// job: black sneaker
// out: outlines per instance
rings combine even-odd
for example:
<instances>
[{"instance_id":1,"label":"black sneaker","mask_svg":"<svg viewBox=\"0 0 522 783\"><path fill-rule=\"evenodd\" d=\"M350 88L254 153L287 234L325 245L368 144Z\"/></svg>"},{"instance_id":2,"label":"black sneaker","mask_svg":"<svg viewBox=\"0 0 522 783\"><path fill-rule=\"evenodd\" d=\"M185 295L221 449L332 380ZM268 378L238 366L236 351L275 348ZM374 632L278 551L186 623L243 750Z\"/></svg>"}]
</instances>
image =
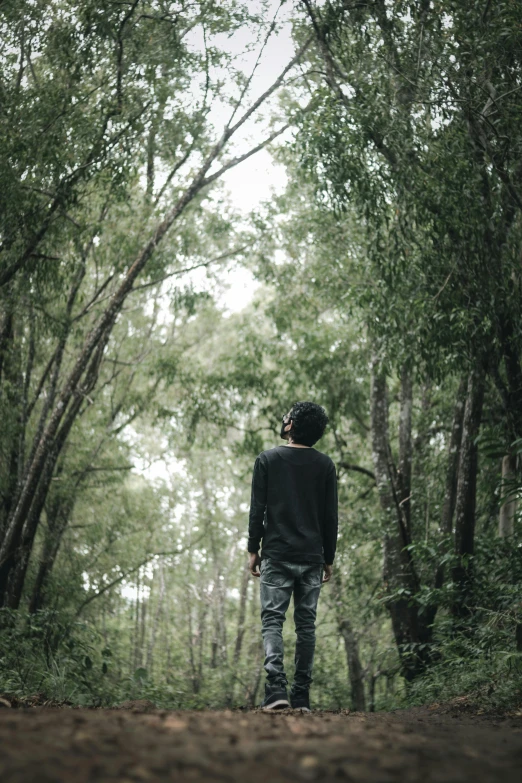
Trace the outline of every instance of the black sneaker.
<instances>
[{"instance_id":1,"label":"black sneaker","mask_svg":"<svg viewBox=\"0 0 522 783\"><path fill-rule=\"evenodd\" d=\"M261 705L262 710L273 710L290 708L286 689L282 688L280 689L266 692L265 698Z\"/></svg>"},{"instance_id":2,"label":"black sneaker","mask_svg":"<svg viewBox=\"0 0 522 783\"><path fill-rule=\"evenodd\" d=\"M306 693L291 694L290 698L291 706L294 710L298 710L302 712L311 712L308 692L304 692Z\"/></svg>"}]
</instances>

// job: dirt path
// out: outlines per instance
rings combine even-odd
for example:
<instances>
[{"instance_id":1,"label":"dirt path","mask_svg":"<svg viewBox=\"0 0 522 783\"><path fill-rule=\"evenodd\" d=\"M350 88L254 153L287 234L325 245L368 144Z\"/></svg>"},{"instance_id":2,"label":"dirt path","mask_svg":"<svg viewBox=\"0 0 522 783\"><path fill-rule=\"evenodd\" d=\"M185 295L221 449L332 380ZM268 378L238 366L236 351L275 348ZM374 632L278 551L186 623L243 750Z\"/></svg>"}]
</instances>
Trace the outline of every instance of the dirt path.
<instances>
[{"instance_id":1,"label":"dirt path","mask_svg":"<svg viewBox=\"0 0 522 783\"><path fill-rule=\"evenodd\" d=\"M499 719L482 716L468 716L437 707L374 715L327 713L297 714L287 711L276 714L257 712L173 712L141 709L130 710L22 709L0 709L0 782L7 783L137 783L163 781L237 781L248 783L286 783L290 781L340 781L382 783L457 783L461 781L506 783L522 781L522 716Z\"/></svg>"}]
</instances>

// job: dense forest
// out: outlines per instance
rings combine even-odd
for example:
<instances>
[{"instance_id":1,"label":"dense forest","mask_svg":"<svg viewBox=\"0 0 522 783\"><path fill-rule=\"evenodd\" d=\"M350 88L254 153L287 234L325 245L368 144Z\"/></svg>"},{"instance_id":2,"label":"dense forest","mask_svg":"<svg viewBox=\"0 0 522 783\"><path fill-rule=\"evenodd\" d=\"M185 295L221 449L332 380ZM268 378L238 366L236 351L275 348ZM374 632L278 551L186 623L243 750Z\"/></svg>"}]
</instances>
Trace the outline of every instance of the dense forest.
<instances>
[{"instance_id":1,"label":"dense forest","mask_svg":"<svg viewBox=\"0 0 522 783\"><path fill-rule=\"evenodd\" d=\"M522 14L519 0L309 0L252 2L237 0L5 0L0 5L0 692L83 705L111 705L130 698L147 698L162 706L202 708L258 704L264 672L257 583L248 573L246 548L251 471L258 452L278 444L281 415L297 400L313 400L326 407L330 425L317 447L333 458L338 476L340 531L332 582L322 588L313 690L316 706L370 711L470 694L479 701L508 706L522 693L522 529L517 501L522 488ZM234 178L257 157L285 183L245 208L234 194ZM250 293L227 305L237 280L249 280ZM291 620L284 629L289 656L294 636ZM253 195L261 185L249 174Z\"/></svg>"}]
</instances>

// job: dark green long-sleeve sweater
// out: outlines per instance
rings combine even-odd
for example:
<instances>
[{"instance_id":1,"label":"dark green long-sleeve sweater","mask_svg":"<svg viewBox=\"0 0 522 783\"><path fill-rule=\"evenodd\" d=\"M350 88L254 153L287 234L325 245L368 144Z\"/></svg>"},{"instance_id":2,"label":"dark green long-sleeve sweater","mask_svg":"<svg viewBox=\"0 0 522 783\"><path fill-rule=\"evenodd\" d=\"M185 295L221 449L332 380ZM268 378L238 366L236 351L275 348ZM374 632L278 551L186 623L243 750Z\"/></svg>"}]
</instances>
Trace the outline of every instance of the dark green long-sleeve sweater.
<instances>
[{"instance_id":1,"label":"dark green long-sleeve sweater","mask_svg":"<svg viewBox=\"0 0 522 783\"><path fill-rule=\"evenodd\" d=\"M280 446L261 453L256 460L253 474L249 526L248 552L257 552L262 539L262 556L281 561L302 562L332 563L335 555L338 526L336 467L328 456L312 448L298 448L286 446Z\"/></svg>"}]
</instances>

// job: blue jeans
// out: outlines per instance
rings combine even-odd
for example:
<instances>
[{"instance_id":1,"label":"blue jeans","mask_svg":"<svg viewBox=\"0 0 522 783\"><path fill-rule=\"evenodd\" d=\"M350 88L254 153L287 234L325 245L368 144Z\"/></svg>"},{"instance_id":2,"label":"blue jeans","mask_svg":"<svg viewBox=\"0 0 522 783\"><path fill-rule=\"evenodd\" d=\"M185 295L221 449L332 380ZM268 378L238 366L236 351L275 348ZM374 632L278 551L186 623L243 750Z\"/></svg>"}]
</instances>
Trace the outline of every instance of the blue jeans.
<instances>
[{"instance_id":1,"label":"blue jeans","mask_svg":"<svg viewBox=\"0 0 522 783\"><path fill-rule=\"evenodd\" d=\"M260 592L262 631L265 653L264 667L267 674L267 690L286 688L287 678L284 670L282 629L288 607L293 592L294 598L294 619L297 638L295 657L295 675L291 693L307 692L312 681L312 674L315 646L315 625L317 605L322 581L323 565L314 563L298 563L277 561L264 558L261 562Z\"/></svg>"}]
</instances>

